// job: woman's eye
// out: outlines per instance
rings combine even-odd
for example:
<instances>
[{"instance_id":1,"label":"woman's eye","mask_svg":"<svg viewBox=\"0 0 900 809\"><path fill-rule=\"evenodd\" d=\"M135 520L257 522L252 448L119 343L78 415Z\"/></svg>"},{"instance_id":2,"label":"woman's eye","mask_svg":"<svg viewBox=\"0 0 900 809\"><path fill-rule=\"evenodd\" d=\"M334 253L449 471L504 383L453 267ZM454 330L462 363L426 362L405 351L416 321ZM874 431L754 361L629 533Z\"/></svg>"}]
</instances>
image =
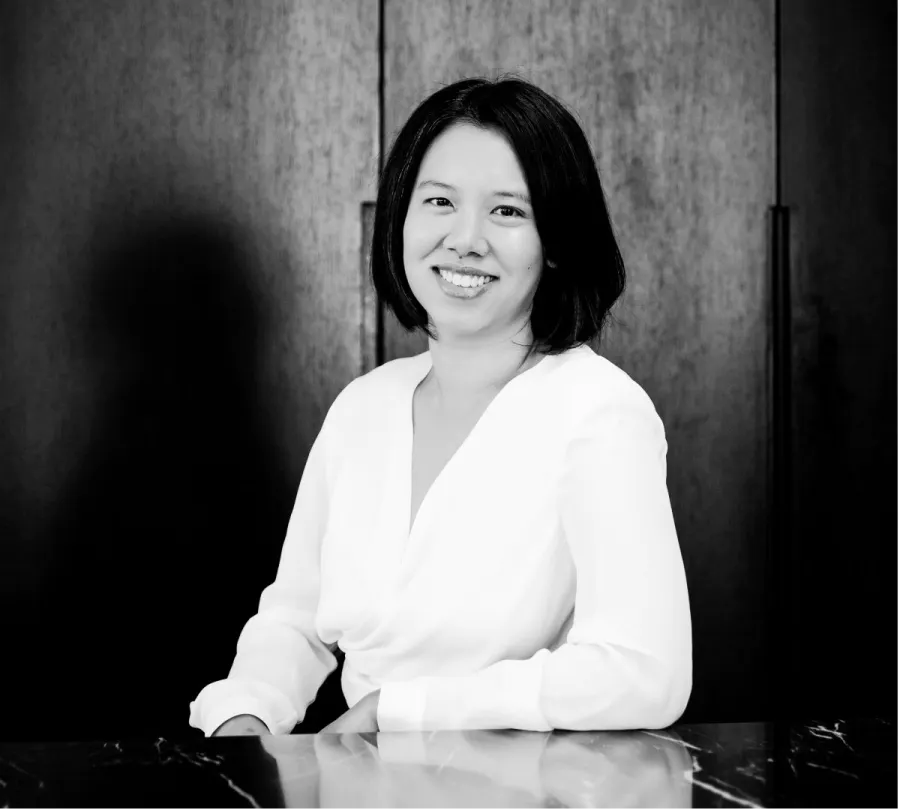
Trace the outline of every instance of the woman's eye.
<instances>
[{"instance_id":1,"label":"woman's eye","mask_svg":"<svg viewBox=\"0 0 900 809\"><path fill-rule=\"evenodd\" d=\"M440 196L435 198L429 198L425 200L425 203L436 207L445 207L451 204L449 200Z\"/></svg>"},{"instance_id":2,"label":"woman's eye","mask_svg":"<svg viewBox=\"0 0 900 809\"><path fill-rule=\"evenodd\" d=\"M524 217L524 213L517 208L510 206L499 206L494 210L500 212L503 218L520 217Z\"/></svg>"}]
</instances>

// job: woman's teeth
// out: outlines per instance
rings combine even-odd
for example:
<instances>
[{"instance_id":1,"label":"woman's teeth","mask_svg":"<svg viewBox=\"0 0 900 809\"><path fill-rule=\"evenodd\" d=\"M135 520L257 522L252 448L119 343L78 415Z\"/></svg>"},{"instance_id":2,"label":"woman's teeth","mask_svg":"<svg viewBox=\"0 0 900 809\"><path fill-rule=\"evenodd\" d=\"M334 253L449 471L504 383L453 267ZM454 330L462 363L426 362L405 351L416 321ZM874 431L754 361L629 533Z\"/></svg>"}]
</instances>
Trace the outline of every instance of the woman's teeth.
<instances>
[{"instance_id":1,"label":"woman's teeth","mask_svg":"<svg viewBox=\"0 0 900 809\"><path fill-rule=\"evenodd\" d=\"M443 279L459 287L479 287L491 280L488 276L453 273L443 270L439 270L439 273Z\"/></svg>"}]
</instances>

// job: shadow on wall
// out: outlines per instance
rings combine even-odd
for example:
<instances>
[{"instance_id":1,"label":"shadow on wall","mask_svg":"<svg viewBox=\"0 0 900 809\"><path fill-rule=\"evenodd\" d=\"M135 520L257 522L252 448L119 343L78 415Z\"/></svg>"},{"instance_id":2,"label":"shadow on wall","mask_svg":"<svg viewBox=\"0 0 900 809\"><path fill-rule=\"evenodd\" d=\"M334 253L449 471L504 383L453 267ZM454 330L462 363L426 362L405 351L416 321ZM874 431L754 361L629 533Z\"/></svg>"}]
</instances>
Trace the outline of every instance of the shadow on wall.
<instances>
[{"instance_id":1,"label":"shadow on wall","mask_svg":"<svg viewBox=\"0 0 900 809\"><path fill-rule=\"evenodd\" d=\"M204 684L227 675L241 626L256 610L260 591L274 576L298 481L286 479L284 456L271 426L261 421L257 380L266 322L250 253L232 228L207 219L171 214L115 228L115 241L101 246L90 272L89 340L96 369L97 400L88 449L53 515L42 592L44 642L33 688L46 697L24 734L43 739L111 739L138 736L177 738L198 734L188 726L189 703Z\"/></svg>"}]
</instances>

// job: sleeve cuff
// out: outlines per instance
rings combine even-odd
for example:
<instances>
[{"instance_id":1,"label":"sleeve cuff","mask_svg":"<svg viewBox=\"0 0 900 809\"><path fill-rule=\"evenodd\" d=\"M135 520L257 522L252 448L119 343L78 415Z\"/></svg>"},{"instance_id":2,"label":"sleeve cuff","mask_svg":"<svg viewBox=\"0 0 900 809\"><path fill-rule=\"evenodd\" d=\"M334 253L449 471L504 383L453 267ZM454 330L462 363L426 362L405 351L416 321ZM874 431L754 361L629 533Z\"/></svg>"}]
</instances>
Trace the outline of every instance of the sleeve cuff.
<instances>
[{"instance_id":1,"label":"sleeve cuff","mask_svg":"<svg viewBox=\"0 0 900 809\"><path fill-rule=\"evenodd\" d=\"M377 712L377 720L379 731L414 731L422 729L425 711L426 694L424 677L416 680L397 682L389 682L381 684Z\"/></svg>"},{"instance_id":2,"label":"sleeve cuff","mask_svg":"<svg viewBox=\"0 0 900 809\"><path fill-rule=\"evenodd\" d=\"M222 680L207 685L190 705L190 725L203 731L207 738L225 721L239 715L248 714L258 717L273 734L290 734L299 719L297 712L286 697L268 683L231 680Z\"/></svg>"},{"instance_id":3,"label":"sleeve cuff","mask_svg":"<svg viewBox=\"0 0 900 809\"><path fill-rule=\"evenodd\" d=\"M502 729L549 731L553 729L541 710L540 699L543 664L550 652L544 648L528 660L503 660L475 674L454 676L427 676L408 681L382 683L377 715L379 731Z\"/></svg>"}]
</instances>

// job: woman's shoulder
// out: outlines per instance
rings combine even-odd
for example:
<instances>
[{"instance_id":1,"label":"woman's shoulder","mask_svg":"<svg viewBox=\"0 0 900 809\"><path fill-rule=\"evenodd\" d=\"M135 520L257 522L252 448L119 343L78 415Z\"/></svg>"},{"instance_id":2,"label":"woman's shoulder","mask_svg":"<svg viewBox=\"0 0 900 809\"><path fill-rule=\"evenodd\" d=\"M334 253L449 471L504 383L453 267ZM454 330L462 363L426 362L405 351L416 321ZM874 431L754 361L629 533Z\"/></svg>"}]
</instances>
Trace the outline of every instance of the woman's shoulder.
<instances>
[{"instance_id":1,"label":"woman's shoulder","mask_svg":"<svg viewBox=\"0 0 900 809\"><path fill-rule=\"evenodd\" d=\"M642 413L655 421L659 418L656 408L649 394L627 371L589 346L585 345L564 352L558 359L553 370L553 384L548 386L563 400L570 419L575 422L592 414L614 411L627 411Z\"/></svg>"},{"instance_id":2,"label":"woman's shoulder","mask_svg":"<svg viewBox=\"0 0 900 809\"><path fill-rule=\"evenodd\" d=\"M614 400L650 401L649 396L641 385L624 369L596 351L590 345L583 345L569 350L558 356L555 369L555 383L563 387L567 393L578 393L595 399Z\"/></svg>"}]
</instances>

